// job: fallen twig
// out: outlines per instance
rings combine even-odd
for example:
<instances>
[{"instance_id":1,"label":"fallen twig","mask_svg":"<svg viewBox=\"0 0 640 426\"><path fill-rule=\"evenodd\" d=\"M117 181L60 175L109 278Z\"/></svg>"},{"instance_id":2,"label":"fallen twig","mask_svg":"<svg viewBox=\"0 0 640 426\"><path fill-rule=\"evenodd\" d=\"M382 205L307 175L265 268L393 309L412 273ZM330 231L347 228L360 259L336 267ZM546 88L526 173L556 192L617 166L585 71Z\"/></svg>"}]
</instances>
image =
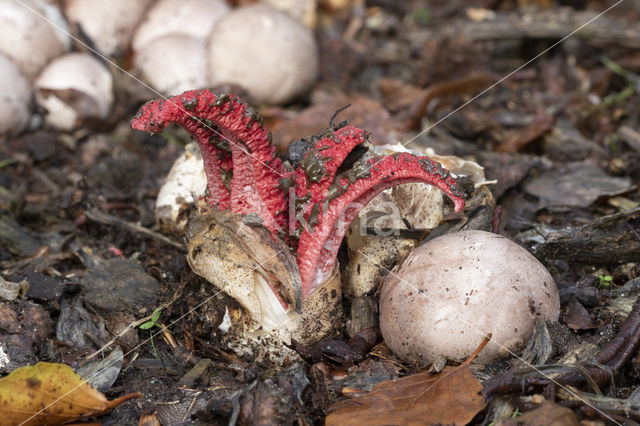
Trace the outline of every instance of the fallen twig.
<instances>
[{"instance_id":1,"label":"fallen twig","mask_svg":"<svg viewBox=\"0 0 640 426\"><path fill-rule=\"evenodd\" d=\"M94 208L85 211L86 216L92 221L107 225L113 225L124 228L134 233L140 234L155 239L184 251L187 251L183 244L172 240L169 238L161 234L141 226L127 221Z\"/></svg>"},{"instance_id":2,"label":"fallen twig","mask_svg":"<svg viewBox=\"0 0 640 426\"><path fill-rule=\"evenodd\" d=\"M618 332L616 336L595 355L595 363L586 363L583 368L591 379L599 386L604 385L612 380L631 357L640 343L640 297L635 302L633 309ZM564 386L569 385L578 387L585 386L588 382L584 375L575 371L563 374L553 378L538 376L522 376L519 370L514 370L494 377L484 383L484 388L481 392L486 399L494 395L500 395L513 393L530 394L550 385L555 384Z\"/></svg>"}]
</instances>

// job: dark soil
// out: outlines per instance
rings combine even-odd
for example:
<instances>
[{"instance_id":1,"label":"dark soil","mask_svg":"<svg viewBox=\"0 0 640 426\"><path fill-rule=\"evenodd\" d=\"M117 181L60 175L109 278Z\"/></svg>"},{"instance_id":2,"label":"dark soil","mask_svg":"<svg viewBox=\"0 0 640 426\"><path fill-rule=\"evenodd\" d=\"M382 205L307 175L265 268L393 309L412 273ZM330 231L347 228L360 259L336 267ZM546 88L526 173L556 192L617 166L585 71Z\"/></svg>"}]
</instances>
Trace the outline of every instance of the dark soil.
<instances>
[{"instance_id":1,"label":"dark soil","mask_svg":"<svg viewBox=\"0 0 640 426\"><path fill-rule=\"evenodd\" d=\"M594 353L613 338L637 299L640 270L639 167L640 161L640 10L634 2L624 2L558 46L563 36L614 2L522 2L502 1L451 2L434 1L369 1L362 21L351 8L331 10L324 1L317 33L322 57L321 78L310 95L287 107L263 109L265 120L283 154L289 143L328 127L333 112L348 103L354 105L339 115L372 132L372 143L407 141L417 135L409 146L434 148L438 154L450 154L474 160L483 166L496 202L493 229L530 249L553 274L563 299L560 322L548 324L552 349L548 364L591 342ZM173 348L159 334L150 344L148 331L134 327L118 341L126 357L116 380L105 393L111 399L136 390L144 394L98 419L107 424L134 424L144 414L154 413L163 424L224 424L229 423L320 424L345 387L369 390L375 383L417 372L418 367L404 364L381 344L359 361L334 357L308 363L293 359L278 367L239 357L216 337L226 307L239 308L236 302L222 294L202 304L216 289L192 272L186 261L183 237L161 233L154 220L154 203L159 187L189 137L174 127L162 136L130 131L128 123L140 106L124 92L109 123L91 123L67 134L36 128L0 143L0 270L7 281L30 283L24 300L0 301L0 341L5 343L9 362L0 366L0 375L39 361L62 362L76 368L86 364L92 354L130 324L168 303L160 318L180 347ZM637 351L603 390L607 396L624 399L632 395L640 381L640 358ZM516 364L505 359L477 371L478 378L487 379ZM602 415L567 403L580 419L600 419ZM466 13L473 4L491 16L475 21ZM475 417L474 424L493 420L490 409ZM514 407L531 408L515 395ZM301 117L314 107L312 122ZM499 84L478 97L473 97L499 80ZM517 68L538 54L539 58L521 69ZM346 330L334 338L347 342ZM428 133L418 133L437 123ZM617 411L617 422L626 419Z\"/></svg>"}]
</instances>

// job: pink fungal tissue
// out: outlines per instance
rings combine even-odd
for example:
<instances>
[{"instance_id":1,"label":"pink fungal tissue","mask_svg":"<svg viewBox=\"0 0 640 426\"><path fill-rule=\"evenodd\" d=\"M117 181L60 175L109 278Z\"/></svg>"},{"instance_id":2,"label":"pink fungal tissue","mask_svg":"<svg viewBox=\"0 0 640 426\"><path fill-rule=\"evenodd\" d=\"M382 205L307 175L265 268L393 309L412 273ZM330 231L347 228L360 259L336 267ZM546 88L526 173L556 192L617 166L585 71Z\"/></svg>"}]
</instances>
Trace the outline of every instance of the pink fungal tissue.
<instances>
[{"instance_id":1,"label":"pink fungal tissue","mask_svg":"<svg viewBox=\"0 0 640 426\"><path fill-rule=\"evenodd\" d=\"M171 121L181 126L197 141L201 151L208 184L206 201L212 208L244 215L255 214L274 237L285 241L295 256L301 276L303 300L323 282L334 268L340 244L351 222L365 205L379 193L395 185L413 182L423 182L439 188L452 200L456 211L461 211L464 206L464 195L451 173L429 157L403 153L358 160L345 170L343 163L354 148L364 143L368 136L366 131L353 126L329 129L305 142L305 151L295 166L281 160L272 142L271 133L264 127L262 117L252 108L235 96L204 89L189 91L167 99L151 101L143 106L132 121L132 128L149 132L161 132Z\"/></svg>"}]
</instances>

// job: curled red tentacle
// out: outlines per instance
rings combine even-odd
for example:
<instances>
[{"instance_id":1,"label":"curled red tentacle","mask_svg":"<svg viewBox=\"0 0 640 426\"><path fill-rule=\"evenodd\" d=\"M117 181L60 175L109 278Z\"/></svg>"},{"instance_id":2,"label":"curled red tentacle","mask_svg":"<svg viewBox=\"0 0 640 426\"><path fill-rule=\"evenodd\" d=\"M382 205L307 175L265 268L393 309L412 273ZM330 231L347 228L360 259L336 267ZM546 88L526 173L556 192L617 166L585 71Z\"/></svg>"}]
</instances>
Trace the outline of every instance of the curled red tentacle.
<instances>
[{"instance_id":1,"label":"curled red tentacle","mask_svg":"<svg viewBox=\"0 0 640 426\"><path fill-rule=\"evenodd\" d=\"M275 234L287 226L285 194L279 188L282 170L282 164L272 143L270 132L264 128L260 115L236 97L207 90L197 90L184 93L165 100L153 101L142 107L132 122L132 128L158 133L172 121L186 129L200 146L208 182L209 195L207 201L214 207L242 214L257 213L263 220L263 224Z\"/></svg>"},{"instance_id":2,"label":"curled red tentacle","mask_svg":"<svg viewBox=\"0 0 640 426\"><path fill-rule=\"evenodd\" d=\"M438 163L427 158L403 153L356 162L351 168L337 176L338 171L354 148L366 140L367 134L364 130L351 126L328 131L319 138L292 172L285 170L260 116L251 108L234 96L201 90L188 92L165 100L154 101L143 106L132 122L132 128L158 133L171 122L175 122L186 129L199 144L207 176L209 193L207 200L211 206L245 215L255 212L274 238L280 236L297 255L297 262L302 282L302 299L306 298L333 271L339 246L351 222L365 205L381 191L401 183L422 182L438 187L450 197L459 212L464 206L464 198L451 174ZM292 210L287 211L287 200Z\"/></svg>"},{"instance_id":3,"label":"curled red tentacle","mask_svg":"<svg viewBox=\"0 0 640 426\"><path fill-rule=\"evenodd\" d=\"M366 161L356 163L352 169L338 176L330 187L325 198L316 200L311 209L311 213L306 217L306 226L301 234L298 245L298 265L303 284L303 299L311 293L326 277L333 270L340 244L350 224L362 208L373 198L383 190L402 183L423 182L437 187L447 194L454 204L456 211L461 211L464 206L464 198L451 174L437 162L425 157L421 157L406 153L389 156L371 158Z\"/></svg>"},{"instance_id":4,"label":"curled red tentacle","mask_svg":"<svg viewBox=\"0 0 640 426\"><path fill-rule=\"evenodd\" d=\"M294 173L295 185L295 196L297 200L303 200L307 201L297 205L296 214L299 218L308 216L314 203L326 198L328 189L333 182L337 171L351 151L366 140L367 134L364 130L352 126L348 126L335 131L329 131L319 139L305 155L298 165ZM301 225L300 221L295 221L291 232L299 232Z\"/></svg>"}]
</instances>

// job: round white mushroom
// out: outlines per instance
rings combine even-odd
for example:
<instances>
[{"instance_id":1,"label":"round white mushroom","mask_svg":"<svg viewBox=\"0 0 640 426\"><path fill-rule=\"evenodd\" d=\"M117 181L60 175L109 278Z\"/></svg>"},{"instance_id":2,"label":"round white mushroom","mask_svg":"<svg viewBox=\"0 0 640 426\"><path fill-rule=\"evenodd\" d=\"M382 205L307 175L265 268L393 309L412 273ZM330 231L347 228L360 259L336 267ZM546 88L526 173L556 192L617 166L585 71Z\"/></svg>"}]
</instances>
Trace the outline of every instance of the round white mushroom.
<instances>
[{"instance_id":1,"label":"round white mushroom","mask_svg":"<svg viewBox=\"0 0 640 426\"><path fill-rule=\"evenodd\" d=\"M17 65L3 55L0 55L0 89L0 136L8 134L14 134L19 132L24 129L29 120L30 114L29 107L31 99L31 91L30 84L21 72Z\"/></svg>"},{"instance_id":2,"label":"round white mushroom","mask_svg":"<svg viewBox=\"0 0 640 426\"><path fill-rule=\"evenodd\" d=\"M67 0L65 9L66 15L73 25L79 25L84 33L88 35L100 53L109 56L116 56L124 52L128 47L137 25L150 3L150 0L112 0L108 1L100 0Z\"/></svg>"},{"instance_id":3,"label":"round white mushroom","mask_svg":"<svg viewBox=\"0 0 640 426\"><path fill-rule=\"evenodd\" d=\"M134 61L136 68L140 70L146 80L153 88L166 95L177 95L187 90L207 87L208 83L206 75L207 70L206 59L206 47L203 40L180 34L170 34L153 40L136 53Z\"/></svg>"},{"instance_id":4,"label":"round white mushroom","mask_svg":"<svg viewBox=\"0 0 640 426\"><path fill-rule=\"evenodd\" d=\"M383 336L389 348L406 361L428 363L446 359L459 361L465 359L476 349L487 334L492 333L492 340L477 358L481 362L486 362L520 348L531 335L537 318L557 321L559 314L559 296L554 280L542 264L526 250L503 236L482 231L465 231L439 237L413 250L401 265L385 278L380 299L380 325Z\"/></svg>"},{"instance_id":5,"label":"round white mushroom","mask_svg":"<svg viewBox=\"0 0 640 426\"><path fill-rule=\"evenodd\" d=\"M0 0L0 53L5 55L15 63L29 80L33 80L41 69L52 59L63 53L69 46L70 42L68 37L65 33L68 29L64 20L60 13L52 6L40 1L32 0L23 3L13 0Z\"/></svg>"},{"instance_id":6,"label":"round white mushroom","mask_svg":"<svg viewBox=\"0 0 640 426\"><path fill-rule=\"evenodd\" d=\"M35 83L36 93L36 102L47 111L45 119L48 124L59 130L69 130L75 127L82 120L88 118L106 119L109 115L113 99L112 85L113 87L112 76L108 69L98 60L86 53L71 53L60 57L50 63L42 72Z\"/></svg>"},{"instance_id":7,"label":"round white mushroom","mask_svg":"<svg viewBox=\"0 0 640 426\"><path fill-rule=\"evenodd\" d=\"M221 19L211 33L209 44L209 73L211 84L216 85L228 83L240 85L245 88L256 101L273 104L284 103L307 91L316 78L318 71L318 51L312 32L300 22L288 15L263 4L257 4L238 8Z\"/></svg>"},{"instance_id":8,"label":"round white mushroom","mask_svg":"<svg viewBox=\"0 0 640 426\"><path fill-rule=\"evenodd\" d=\"M151 41L169 34L181 34L205 40L217 22L229 12L229 7L224 0L160 0L150 8L137 28L132 41L132 48L136 53Z\"/></svg>"}]
</instances>

